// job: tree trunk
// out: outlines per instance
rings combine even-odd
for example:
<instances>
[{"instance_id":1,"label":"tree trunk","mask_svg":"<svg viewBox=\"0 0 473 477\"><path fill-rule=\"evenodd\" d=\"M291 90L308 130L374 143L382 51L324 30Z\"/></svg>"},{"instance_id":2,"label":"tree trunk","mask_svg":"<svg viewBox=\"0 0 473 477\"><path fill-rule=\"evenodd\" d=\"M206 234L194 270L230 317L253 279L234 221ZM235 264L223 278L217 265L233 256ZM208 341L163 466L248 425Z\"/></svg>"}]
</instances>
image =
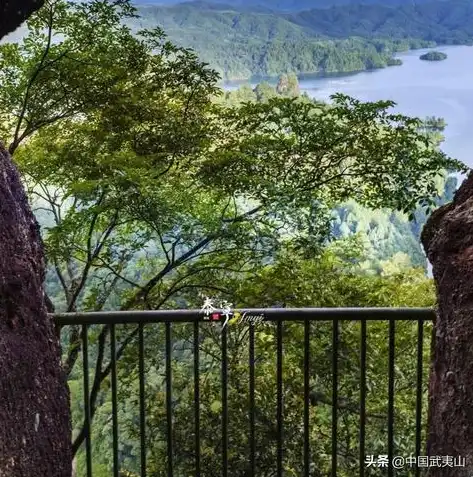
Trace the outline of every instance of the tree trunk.
<instances>
[{"instance_id":1,"label":"tree trunk","mask_svg":"<svg viewBox=\"0 0 473 477\"><path fill-rule=\"evenodd\" d=\"M71 434L69 400L66 378L60 364L60 349L53 322L47 312L44 295L45 260L38 225L31 211L17 171L4 147L0 145L0 477L71 477Z\"/></svg>"},{"instance_id":2,"label":"tree trunk","mask_svg":"<svg viewBox=\"0 0 473 477\"><path fill-rule=\"evenodd\" d=\"M473 477L473 263L473 174L470 174L456 193L453 202L436 210L425 225L421 238L429 259L433 266L433 272L438 292L438 311L435 326L434 353L430 378L427 452L429 456L448 456L465 459L465 466L429 467L428 477Z\"/></svg>"}]
</instances>

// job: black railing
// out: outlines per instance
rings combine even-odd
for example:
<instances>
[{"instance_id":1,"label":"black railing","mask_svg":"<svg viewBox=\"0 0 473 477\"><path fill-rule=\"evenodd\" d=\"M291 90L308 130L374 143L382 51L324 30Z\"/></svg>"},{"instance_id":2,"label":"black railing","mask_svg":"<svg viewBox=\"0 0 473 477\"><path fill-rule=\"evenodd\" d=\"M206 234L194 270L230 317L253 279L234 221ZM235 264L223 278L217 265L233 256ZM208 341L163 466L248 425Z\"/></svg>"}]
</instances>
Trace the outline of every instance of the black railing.
<instances>
[{"instance_id":1,"label":"black railing","mask_svg":"<svg viewBox=\"0 0 473 477\"><path fill-rule=\"evenodd\" d=\"M55 314L55 318L63 333L71 326L81 326L83 406L83 421L76 431L74 449L84 454L84 476L93 477L92 422L102 385L106 382L111 393L112 455L110 474L116 477L127 475L151 476L162 475L181 477L190 475L253 476L274 475L280 477L292 475L315 476L364 476L368 474L365 463L366 453L373 454L373 449L367 448L367 420L372 417L367 410L368 388L368 332L372 322L387 323L387 406L385 448L389 463L383 474L392 477L395 471L391 463L396 451L395 426L396 354L396 327L399 322L416 323L416 344L401 351L405 354L411 352L415 358L415 436L405 435L405 439L413 437L412 455L422 455L425 431L424 406L427 362L424 357L429 345L424 338L424 326L435 317L432 309L365 308L361 309L267 309L235 310L243 316L263 316L274 336L276 388L275 397L274 472L266 474L258 469L264 452L257 445L260 418L257 414L256 395L258 391L256 377L258 354L255 344L260 324L246 324L244 337L247 342L248 383L242 378L248 393L246 454L237 456L228 454L231 437L229 425L233 415L229 403L229 351L229 338L235 326L223 326L224 316L220 309L220 322L208 322L200 310L104 312ZM164 324L164 349L165 401L165 467L160 472L148 469L149 437L147 433L147 410L151 398L146 393L146 361L151 355L147 352L145 326L159 323ZM204 353L202 349L202 332L210 330L218 337L220 354L221 397L219 442L220 470L205 474L202 452L201 359ZM285 468L285 447L293 436L285 437L284 378L284 328L301 321L303 334L299 342L302 360L301 415L302 442L299 467L290 471ZM193 354L192 365L193 404L191 433L187 436L192 442L190 455L180 455L179 466L175 464L176 451L180 450L175 441L173 386L173 330L178 323L192 327L187 330L192 342L188 349ZM138 387L139 463L133 473L121 473L118 388L118 366L126 351L137 347ZM314 403L331 408L330 463L324 470L314 469L311 409ZM324 331L320 325L314 335L313 322L333 324L327 339L331 365L331 385L325 387L331 391L331 398L314 395L311 370L315 359L324 360L325 353L315 355L311 347L321 339ZM359 322L359 329L351 329L349 333L359 332L356 353L356 373L359 377L359 402L347 404L339 394L343 368L341 361L353 367L353 342L343 340L343 321ZM344 443L344 455L341 454L340 418L347 410L359 420L357 466L353 463L351 444ZM92 328L99 336L94 341L94 364L90 360L89 332ZM400 475L420 475L422 470L415 466ZM184 459L193 472L179 470ZM123 325L126 332L117 337L117 325ZM353 385L347 384L343 391L353 394ZM238 472L235 461L247 463ZM374 419L385 419L373 412Z\"/></svg>"}]
</instances>

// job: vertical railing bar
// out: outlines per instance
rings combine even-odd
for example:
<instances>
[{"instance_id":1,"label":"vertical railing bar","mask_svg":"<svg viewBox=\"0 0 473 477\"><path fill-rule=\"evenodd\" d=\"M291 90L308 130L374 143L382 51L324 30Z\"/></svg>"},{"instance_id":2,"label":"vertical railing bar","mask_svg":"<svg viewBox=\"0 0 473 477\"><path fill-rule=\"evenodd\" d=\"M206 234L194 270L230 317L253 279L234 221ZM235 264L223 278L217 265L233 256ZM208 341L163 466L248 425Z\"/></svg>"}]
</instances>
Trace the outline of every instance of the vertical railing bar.
<instances>
[{"instance_id":1,"label":"vertical railing bar","mask_svg":"<svg viewBox=\"0 0 473 477\"><path fill-rule=\"evenodd\" d=\"M422 426L422 402L423 394L422 390L423 382L423 345L424 337L423 339L424 322L421 318L418 321L418 330L417 353L417 386L416 393L417 391L416 400L416 461L421 452ZM416 467L415 476L420 477L420 468L417 464Z\"/></svg>"},{"instance_id":2,"label":"vertical railing bar","mask_svg":"<svg viewBox=\"0 0 473 477\"><path fill-rule=\"evenodd\" d=\"M309 398L310 390L310 326L311 322L307 319L304 323L304 477L310 477L310 451L309 416L310 396Z\"/></svg>"},{"instance_id":3,"label":"vertical railing bar","mask_svg":"<svg viewBox=\"0 0 473 477\"><path fill-rule=\"evenodd\" d=\"M112 423L113 445L113 477L119 477L118 445L118 422L117 411L118 407L117 402L117 379L116 356L116 327L113 323L110 328L111 350L111 381L112 403Z\"/></svg>"},{"instance_id":4,"label":"vertical railing bar","mask_svg":"<svg viewBox=\"0 0 473 477\"><path fill-rule=\"evenodd\" d=\"M249 410L250 432L250 477L255 477L255 456L256 452L255 433L255 344L254 325L249 323L249 396Z\"/></svg>"},{"instance_id":5,"label":"vertical railing bar","mask_svg":"<svg viewBox=\"0 0 473 477\"><path fill-rule=\"evenodd\" d=\"M395 353L395 320L390 318L389 323L389 360L388 383L388 477L393 477L394 473L394 469L392 464L392 460L394 456L394 375Z\"/></svg>"},{"instance_id":6,"label":"vertical railing bar","mask_svg":"<svg viewBox=\"0 0 473 477\"><path fill-rule=\"evenodd\" d=\"M283 477L283 379L282 368L283 362L282 331L282 320L277 321L277 473L277 477Z\"/></svg>"},{"instance_id":7,"label":"vertical railing bar","mask_svg":"<svg viewBox=\"0 0 473 477\"><path fill-rule=\"evenodd\" d=\"M227 344L227 328L226 326L222 328L221 340L222 352L222 366L221 370L222 388L221 393L222 391L222 477L228 477L228 367Z\"/></svg>"},{"instance_id":8,"label":"vertical railing bar","mask_svg":"<svg viewBox=\"0 0 473 477\"><path fill-rule=\"evenodd\" d=\"M199 336L199 321L195 320L194 325L194 399L194 413L195 435L195 455L196 477L200 477L201 470L200 469L200 373Z\"/></svg>"},{"instance_id":9,"label":"vertical railing bar","mask_svg":"<svg viewBox=\"0 0 473 477\"><path fill-rule=\"evenodd\" d=\"M89 371L88 348L88 325L83 324L82 327L82 339L83 361L83 376L84 398L84 404L85 420L84 418L85 436L86 462L86 467L87 477L92 477L92 467L91 444L91 415L89 389Z\"/></svg>"},{"instance_id":10,"label":"vertical railing bar","mask_svg":"<svg viewBox=\"0 0 473 477\"><path fill-rule=\"evenodd\" d=\"M173 477L173 437L172 414L172 360L171 362L172 354L171 329L171 323L166 321L165 327L166 355L166 406L167 428L167 453L168 477Z\"/></svg>"},{"instance_id":11,"label":"vertical railing bar","mask_svg":"<svg viewBox=\"0 0 473 477\"><path fill-rule=\"evenodd\" d=\"M366 320L362 319L361 323L360 350L360 446L359 450L360 454L359 456L360 468L360 477L364 477L365 473L365 437L366 415L366 350L367 346L366 339L367 339L366 332Z\"/></svg>"},{"instance_id":12,"label":"vertical railing bar","mask_svg":"<svg viewBox=\"0 0 473 477\"><path fill-rule=\"evenodd\" d=\"M339 336L339 323L338 319L333 320L332 337L332 374L333 378L332 387L332 473L331 471L332 477L337 477L337 455L338 449L337 445L338 419L338 358Z\"/></svg>"},{"instance_id":13,"label":"vertical railing bar","mask_svg":"<svg viewBox=\"0 0 473 477\"><path fill-rule=\"evenodd\" d=\"M140 425L140 469L141 469L140 473L141 477L146 477L146 432L145 401L145 383L144 352L144 326L142 322L139 325L139 403Z\"/></svg>"}]
</instances>

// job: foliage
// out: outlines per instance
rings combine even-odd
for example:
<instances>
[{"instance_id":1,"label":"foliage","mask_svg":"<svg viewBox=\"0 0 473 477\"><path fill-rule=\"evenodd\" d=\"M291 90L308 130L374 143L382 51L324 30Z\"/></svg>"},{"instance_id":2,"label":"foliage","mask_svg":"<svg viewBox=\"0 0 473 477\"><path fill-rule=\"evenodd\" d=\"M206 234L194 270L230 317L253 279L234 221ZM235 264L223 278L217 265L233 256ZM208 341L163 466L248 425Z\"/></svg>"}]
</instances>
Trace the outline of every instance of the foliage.
<instances>
[{"instance_id":1,"label":"foliage","mask_svg":"<svg viewBox=\"0 0 473 477\"><path fill-rule=\"evenodd\" d=\"M327 74L337 72L351 72L400 64L393 57L393 53L413 48L431 47L440 44L471 44L473 38L472 13L467 0L448 1L447 9L443 2L429 2L417 5L407 4L394 7L385 4L365 5L354 4L289 13L243 9L236 6L206 4L201 2L170 6L155 6L145 5L140 8L141 18L130 22L134 28L154 26L158 25L166 30L175 43L195 49L203 59L219 72L224 79L242 79L254 76L276 76L286 72Z\"/></svg>"},{"instance_id":2,"label":"foliage","mask_svg":"<svg viewBox=\"0 0 473 477\"><path fill-rule=\"evenodd\" d=\"M276 91L279 95L283 96L292 97L298 97L300 94L300 90L297 75L292 72L288 75L284 74L280 76L279 81L276 87Z\"/></svg>"},{"instance_id":3,"label":"foliage","mask_svg":"<svg viewBox=\"0 0 473 477\"><path fill-rule=\"evenodd\" d=\"M73 118L85 111L99 108L111 93L116 82L124 81L128 70L142 67L139 62L140 43L124 33L120 25L120 21L133 15L133 10L126 3L119 3L113 11L100 1L69 6L64 2L50 1L28 21L28 37L20 44L0 44L0 80L2 84L0 95L0 131L2 140L9 144L10 152L14 152L18 145L40 128L66 118ZM56 36L63 36L63 42L54 42Z\"/></svg>"},{"instance_id":4,"label":"foliage","mask_svg":"<svg viewBox=\"0 0 473 477\"><path fill-rule=\"evenodd\" d=\"M447 57L446 53L435 51L431 51L427 53L420 56L421 61L422 60L433 61L441 61L446 59Z\"/></svg>"},{"instance_id":5,"label":"foliage","mask_svg":"<svg viewBox=\"0 0 473 477\"><path fill-rule=\"evenodd\" d=\"M337 205L333 211L333 218L331 226L331 233L337 238L349 236L356 234L362 237L365 243L367 261L361 266L367 273L382 274L383 263L395 255L405 257L413 267L426 267L426 258L419 241L420 231L428 216L426 207L419 206L415 211L411 219L405 214L387 209L379 210L372 210L357 203L351 199L345 203ZM265 82L256 85L252 90L248 85L244 85L238 89L228 91L218 100L228 105L240 105L244 102L265 102L270 99L278 96L277 87ZM417 127L418 132L429 137L435 145L439 146L443 140L443 133L447 123L441 118L433 116L424 118ZM452 200L456 185L456 179L446 171L436 179L435 205L439 206ZM316 104L320 104L304 95L301 99Z\"/></svg>"},{"instance_id":6,"label":"foliage","mask_svg":"<svg viewBox=\"0 0 473 477\"><path fill-rule=\"evenodd\" d=\"M418 132L421 121L388 112L393 102L364 103L337 93L330 106L296 99L273 98L265 103L246 103L241 107L227 113L231 130L227 140L212 156L203 163L202 173L210 173L216 185L224 185L228 190L240 193L263 204L274 200L287 212L290 205L295 204L302 208L315 201L328 205L334 205L350 198L361 204L376 208L382 206L394 208L409 212L418 204L426 205L433 202L436 191L436 177L442 176L444 169L456 169L464 167L457 161L448 158L440 151L436 150L431 138Z\"/></svg>"},{"instance_id":7,"label":"foliage","mask_svg":"<svg viewBox=\"0 0 473 477\"><path fill-rule=\"evenodd\" d=\"M303 259L289 249L282 252L274 263L265 267L249 281L235 281L234 295L231 299L238 307L283 306L291 307L374 306L432 306L435 301L434 285L421 270L397 271L388 278L361 275L357 264L363 261L363 248L355 238L335 243L314 260ZM194 470L194 407L193 328L186 325L172 324L172 383L173 467L176 475L190 475ZM331 388L331 323L317 322L312 324L310 352L310 440L312 476L330 476ZM200 334L200 432L201 472L211 475L221 475L221 414L222 410L221 379L221 332L219 328L202 324ZM275 327L270 325L255 329L255 410L257 475L268 476L275 472L277 431L275 427L276 404ZM249 395L248 328L231 322L228 329L228 351L229 467L235 476L247 476L249 439L248 403ZM360 323L344 323L340 325L339 358L339 474L348 477L358 468L359 352ZM286 475L302 475L303 374L303 352L304 326L299 323L286 323L283 327L284 468ZM155 476L167 475L167 436L165 346L162 329L158 326L148 326L145 337L146 373L145 378L147 425L148 472ZM387 376L382 370L388 370L388 336L386 322L368 323L367 366L367 447L372 454L385 453ZM396 344L396 451L406 456L413 452L415 421L415 388L411 385L416 379L416 323L397 323ZM129 453L119 453L123 468L139 474L138 381L136 348L129 348L120 364L120 385L119 404L120 440ZM94 442L105 444L104 451L95 451L96 461L111 468L111 438L110 428L106 427L110 394L104 392L104 411L98 414L93 436ZM424 384L427 372L429 348L424 349ZM190 304L197 309L201 302L196 301Z\"/></svg>"}]
</instances>

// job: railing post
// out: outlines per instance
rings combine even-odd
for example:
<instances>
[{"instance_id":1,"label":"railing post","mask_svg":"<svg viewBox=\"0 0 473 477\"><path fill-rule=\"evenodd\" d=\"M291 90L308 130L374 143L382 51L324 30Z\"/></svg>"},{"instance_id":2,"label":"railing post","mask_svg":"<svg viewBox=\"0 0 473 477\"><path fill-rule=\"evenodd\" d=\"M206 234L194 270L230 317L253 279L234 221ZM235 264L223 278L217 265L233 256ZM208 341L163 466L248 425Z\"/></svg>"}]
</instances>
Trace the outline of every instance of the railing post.
<instances>
[{"instance_id":1,"label":"railing post","mask_svg":"<svg viewBox=\"0 0 473 477\"><path fill-rule=\"evenodd\" d=\"M194 421L195 443L195 459L196 477L200 477L201 472L200 467L201 466L200 461L200 364L199 343L200 339L199 334L199 323L196 319L194 323L194 334L193 341L194 347L193 351L194 357Z\"/></svg>"},{"instance_id":2,"label":"railing post","mask_svg":"<svg viewBox=\"0 0 473 477\"><path fill-rule=\"evenodd\" d=\"M166 328L165 332L166 350L166 406L167 428L167 457L168 477L173 477L173 435L172 412L172 352L171 329L171 322L166 322L165 326Z\"/></svg>"},{"instance_id":3,"label":"railing post","mask_svg":"<svg viewBox=\"0 0 473 477\"><path fill-rule=\"evenodd\" d=\"M113 477L119 477L118 443L118 427L117 410L118 406L117 399L117 380L116 357L116 328L113 323L110 328L111 350L111 381L112 403L112 413L113 453Z\"/></svg>"},{"instance_id":4,"label":"railing post","mask_svg":"<svg viewBox=\"0 0 473 477\"><path fill-rule=\"evenodd\" d=\"M424 337L423 333L424 325L424 321L420 318L418 321L417 355L417 375L416 398L416 460L421 453L422 420L422 403L423 391L422 387L423 383L423 345ZM415 472L416 477L420 477L420 468L417 464Z\"/></svg>"},{"instance_id":5,"label":"railing post","mask_svg":"<svg viewBox=\"0 0 473 477\"><path fill-rule=\"evenodd\" d=\"M304 477L310 477L310 438L309 421L310 399L310 321L305 319L304 326Z\"/></svg>"},{"instance_id":6,"label":"railing post","mask_svg":"<svg viewBox=\"0 0 473 477\"><path fill-rule=\"evenodd\" d=\"M332 415L332 477L337 477L337 459L338 443L337 439L338 425L338 357L339 335L339 323L338 319L333 320L332 339Z\"/></svg>"},{"instance_id":7,"label":"railing post","mask_svg":"<svg viewBox=\"0 0 473 477\"><path fill-rule=\"evenodd\" d=\"M85 418L84 422L85 436L86 460L86 467L87 477L92 477L91 439L91 416L89 388L89 383L88 338L88 325L82 325L82 342L83 364L83 375L84 397L84 408Z\"/></svg>"},{"instance_id":8,"label":"railing post","mask_svg":"<svg viewBox=\"0 0 473 477\"><path fill-rule=\"evenodd\" d=\"M226 326L222 328L221 342L222 350L222 366L221 370L222 384L222 477L228 477L228 367L227 344L227 328Z\"/></svg>"},{"instance_id":9,"label":"railing post","mask_svg":"<svg viewBox=\"0 0 473 477\"><path fill-rule=\"evenodd\" d=\"M139 337L138 341L139 349L139 403L140 425L140 472L141 477L146 477L147 473L146 468L146 425L145 404L146 406L145 397L145 378L144 355L144 323L139 323Z\"/></svg>"},{"instance_id":10,"label":"railing post","mask_svg":"<svg viewBox=\"0 0 473 477\"><path fill-rule=\"evenodd\" d=\"M283 374L282 370L283 362L282 329L282 321L278 319L277 324L277 396L277 477L283 477Z\"/></svg>"},{"instance_id":11,"label":"railing post","mask_svg":"<svg viewBox=\"0 0 473 477\"><path fill-rule=\"evenodd\" d=\"M254 326L250 325L249 328L249 405L250 441L250 477L255 477L256 473L255 456L256 452L255 431L255 341Z\"/></svg>"},{"instance_id":12,"label":"railing post","mask_svg":"<svg viewBox=\"0 0 473 477\"><path fill-rule=\"evenodd\" d=\"M365 436L366 414L366 333L366 321L362 319L361 324L360 351L360 436L359 434L360 442L359 454L360 466L360 477L364 477L365 473Z\"/></svg>"},{"instance_id":13,"label":"railing post","mask_svg":"<svg viewBox=\"0 0 473 477\"><path fill-rule=\"evenodd\" d=\"M394 473L394 469L392 464L392 460L394 456L394 377L395 367L394 369L395 359L395 320L390 318L389 323L389 360L388 383L388 477L393 477Z\"/></svg>"}]
</instances>

